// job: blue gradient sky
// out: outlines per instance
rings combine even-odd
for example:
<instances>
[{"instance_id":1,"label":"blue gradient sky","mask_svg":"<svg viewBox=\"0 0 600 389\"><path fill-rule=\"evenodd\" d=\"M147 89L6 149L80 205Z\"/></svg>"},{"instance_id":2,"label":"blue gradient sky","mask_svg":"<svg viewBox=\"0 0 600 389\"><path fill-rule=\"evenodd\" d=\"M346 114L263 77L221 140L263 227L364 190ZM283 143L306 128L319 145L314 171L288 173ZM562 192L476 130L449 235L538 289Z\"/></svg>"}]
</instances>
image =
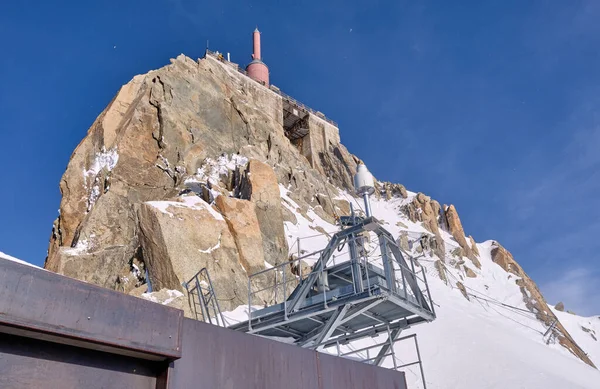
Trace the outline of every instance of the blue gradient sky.
<instances>
[{"instance_id":1,"label":"blue gradient sky","mask_svg":"<svg viewBox=\"0 0 600 389\"><path fill-rule=\"evenodd\" d=\"M552 302L563 300L567 308L583 314L600 314L600 201L600 3L596 1L460 1L410 1L366 2L332 1L257 2L162 0L82 2L83 1L24 1L0 3L0 138L2 142L0 181L0 250L41 266L60 199L58 184L72 151L121 85L137 74L168 64L168 59L182 53L192 57L201 57L208 38L212 49L231 52L233 62L248 63L251 48L250 35L256 24L263 32L263 58L271 68L272 83L339 122L342 140L351 152L360 156L379 179L400 182L413 191L421 191L444 203L455 203L466 231L479 241L496 239L509 249Z\"/></svg>"}]
</instances>

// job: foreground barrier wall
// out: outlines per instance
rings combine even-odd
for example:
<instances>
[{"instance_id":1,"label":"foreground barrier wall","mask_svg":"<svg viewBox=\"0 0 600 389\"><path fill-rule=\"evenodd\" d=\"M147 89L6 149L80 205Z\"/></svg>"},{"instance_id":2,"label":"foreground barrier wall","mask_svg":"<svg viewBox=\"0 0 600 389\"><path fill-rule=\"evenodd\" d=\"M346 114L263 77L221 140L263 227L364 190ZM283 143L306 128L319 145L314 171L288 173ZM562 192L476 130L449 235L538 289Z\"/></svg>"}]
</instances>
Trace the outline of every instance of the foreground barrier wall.
<instances>
[{"instance_id":1,"label":"foreground barrier wall","mask_svg":"<svg viewBox=\"0 0 600 389\"><path fill-rule=\"evenodd\" d=\"M181 311L85 283L32 267L0 259L0 388L78 388L185 389L190 388L323 389L406 388L404 374L354 361L340 358L184 318Z\"/></svg>"}]
</instances>

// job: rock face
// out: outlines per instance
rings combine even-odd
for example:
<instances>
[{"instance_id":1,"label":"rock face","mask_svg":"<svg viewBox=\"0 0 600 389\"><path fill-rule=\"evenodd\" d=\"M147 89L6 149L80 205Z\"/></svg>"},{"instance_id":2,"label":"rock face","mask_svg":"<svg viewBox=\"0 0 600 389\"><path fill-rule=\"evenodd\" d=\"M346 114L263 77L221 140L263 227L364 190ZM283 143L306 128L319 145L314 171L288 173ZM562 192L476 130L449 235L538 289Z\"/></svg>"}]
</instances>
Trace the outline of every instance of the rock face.
<instances>
[{"instance_id":1,"label":"rock face","mask_svg":"<svg viewBox=\"0 0 600 389\"><path fill-rule=\"evenodd\" d=\"M168 66L136 77L123 87L96 120L74 152L60 183L62 197L59 216L53 227L45 268L106 287L131 292L144 282L146 268L153 289L183 290L182 284L202 268L208 268L224 308L246 303L248 273L266 268L264 263L277 264L287 260L287 243L285 239L279 185L283 185L294 193L294 199L302 208L320 208L321 213L332 220L342 204L334 204L324 193L338 193L339 188L350 190L357 161L340 142L338 128L310 113L307 122L309 132L301 148L287 138L283 126L283 100L281 96L209 56L197 61L181 55ZM190 192L196 192L195 202L180 196Z\"/></svg>"},{"instance_id":2,"label":"rock face","mask_svg":"<svg viewBox=\"0 0 600 389\"><path fill-rule=\"evenodd\" d=\"M536 314L537 319L549 326L556 321L554 333L560 344L566 348L576 356L591 366L595 367L593 363L586 354L577 344L556 317L549 307L547 303L537 286L514 259L511 253L499 244L495 243L491 252L493 261L500 266L506 271L520 277L516 282L521 289L523 295L523 299L528 309Z\"/></svg>"},{"instance_id":3,"label":"rock face","mask_svg":"<svg viewBox=\"0 0 600 389\"><path fill-rule=\"evenodd\" d=\"M243 264L249 262L247 258L242 261L237 247L236 240L224 218L214 209L196 196L190 196L187 203L162 201L148 202L140 205L138 215L140 230L140 242L144 252L144 260L149 270L150 281L153 290L170 289L184 291L182 284L191 279L201 268L207 268L215 285L217 294L225 306L234 307L244 303L246 299L242 292L247 286L247 274Z\"/></svg>"},{"instance_id":4,"label":"rock face","mask_svg":"<svg viewBox=\"0 0 600 389\"><path fill-rule=\"evenodd\" d=\"M271 264L275 265L287 261L287 256L288 249L285 235L280 193L277 179L273 170L269 165L256 160L250 160L246 171L242 179L242 184L240 190L241 197L249 200L256 206L256 215L259 221L260 231L262 235L263 248L265 255L265 260Z\"/></svg>"},{"instance_id":5,"label":"rock face","mask_svg":"<svg viewBox=\"0 0 600 389\"><path fill-rule=\"evenodd\" d=\"M215 201L216 206L226 220L229 230L232 234L238 251L240 263L245 270L247 274L252 274L264 269L264 260L266 260L261 242L263 242L263 237L255 210L255 205L250 201L226 197L220 194Z\"/></svg>"}]
</instances>

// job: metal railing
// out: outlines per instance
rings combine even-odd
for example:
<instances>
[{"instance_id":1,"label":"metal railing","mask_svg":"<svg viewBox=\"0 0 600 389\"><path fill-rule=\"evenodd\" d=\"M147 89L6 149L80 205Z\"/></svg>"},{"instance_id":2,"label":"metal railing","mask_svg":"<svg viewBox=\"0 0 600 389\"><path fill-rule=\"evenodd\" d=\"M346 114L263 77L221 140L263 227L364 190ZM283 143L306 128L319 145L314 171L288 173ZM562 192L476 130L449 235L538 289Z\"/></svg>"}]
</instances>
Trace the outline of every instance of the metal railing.
<instances>
[{"instance_id":1,"label":"metal railing","mask_svg":"<svg viewBox=\"0 0 600 389\"><path fill-rule=\"evenodd\" d=\"M299 237L290 249L297 248L297 257L291 260L250 275L248 279L248 312L249 316L248 329L252 331L252 319L260 317L253 314L253 303L257 303L260 298L261 305L268 306L283 304L285 320L287 320L287 309L288 299L293 291L308 275L310 271L304 272L303 267L303 262L307 265L306 259L317 261L322 250L317 251L302 255L301 241ZM415 260L410 256L404 260L411 266L404 265L390 258L392 269L400 277L394 277L394 282L390 291L418 308L425 309L428 302L429 307L435 315L433 302L427 281L424 267L420 266L420 273L415 266ZM324 280L327 274L334 275L332 268L341 263L352 261L350 250L346 249L342 251L337 251L320 270L320 279ZM366 270L368 265L383 269L382 254L374 255L375 248L371 253L368 248L364 247L359 250L359 256L356 260L360 263L361 272ZM421 294L414 293L407 284L407 278L413 277ZM346 239L340 246L348 247L350 242L356 242L363 239L360 235ZM366 291L370 295L372 291L370 277L366 275L363 279ZM327 308L328 293L323 293L323 307ZM264 311L265 315L270 313ZM295 273L291 269L296 269Z\"/></svg>"},{"instance_id":2,"label":"metal railing","mask_svg":"<svg viewBox=\"0 0 600 389\"><path fill-rule=\"evenodd\" d=\"M268 88L275 93L279 94L282 98L302 109L333 125L333 126L338 127L338 124L334 121L328 118L321 112L315 110L300 102L287 94L283 92L278 88L272 85L268 86ZM237 64L227 60L223 57L219 57L218 53L206 49L206 54L222 62L227 65L229 65L240 73L252 80L264 86L264 84L248 76L247 72L243 69Z\"/></svg>"},{"instance_id":3,"label":"metal railing","mask_svg":"<svg viewBox=\"0 0 600 389\"><path fill-rule=\"evenodd\" d=\"M374 364L379 358L391 357L392 365L388 368L399 371L403 371L410 366L419 365L420 376L424 389L427 388L421 356L416 334L406 336L396 339L392 339L392 333L388 327L387 337L384 341L375 343L367 346L356 349L352 349L349 345L343 345L337 342L336 347L337 356L350 359L357 359L365 363ZM396 352L394 346L398 343L409 339L413 339L416 353L416 360L408 363L404 363L396 356ZM342 347L349 349L349 351L342 351ZM385 351L382 355L382 350Z\"/></svg>"},{"instance_id":4,"label":"metal railing","mask_svg":"<svg viewBox=\"0 0 600 389\"><path fill-rule=\"evenodd\" d=\"M207 269L203 267L199 272L194 275L190 281L183 283L188 293L190 305L197 320L203 321L207 323L217 325L228 326L220 309L214 288Z\"/></svg>"},{"instance_id":5,"label":"metal railing","mask_svg":"<svg viewBox=\"0 0 600 389\"><path fill-rule=\"evenodd\" d=\"M252 313L252 305L256 300L257 295L264 292L263 299L267 297L269 306L284 303L285 317L287 321L287 301L291 291L287 290L294 288L299 285L300 281L306 278L311 271L304 273L302 269L302 261L319 254L323 250L320 250L291 260L250 275L248 279L248 317L249 315L248 326L249 330L252 330L252 318L257 318ZM253 288L261 281L268 285L259 289ZM296 269L295 273L291 270Z\"/></svg>"},{"instance_id":6,"label":"metal railing","mask_svg":"<svg viewBox=\"0 0 600 389\"><path fill-rule=\"evenodd\" d=\"M418 301L418 306L422 308L424 307L421 295L428 300L429 306L433 313L435 314L435 310L426 276L425 268L419 265L421 278L418 273L418 272L415 268L415 259L411 256L407 255L408 259L403 255L404 259L410 264L410 268L397 262L393 261L394 270L401 273L401 281L397 279L395 281L396 294L399 289L401 284L405 294L411 289L406 287L406 274L409 274L413 276L417 282L418 288L421 292L421 294L416 296L412 293L410 294ZM400 269L394 269L397 265ZM385 237L386 240L391 240L387 237ZM426 286L423 289L422 285Z\"/></svg>"}]
</instances>

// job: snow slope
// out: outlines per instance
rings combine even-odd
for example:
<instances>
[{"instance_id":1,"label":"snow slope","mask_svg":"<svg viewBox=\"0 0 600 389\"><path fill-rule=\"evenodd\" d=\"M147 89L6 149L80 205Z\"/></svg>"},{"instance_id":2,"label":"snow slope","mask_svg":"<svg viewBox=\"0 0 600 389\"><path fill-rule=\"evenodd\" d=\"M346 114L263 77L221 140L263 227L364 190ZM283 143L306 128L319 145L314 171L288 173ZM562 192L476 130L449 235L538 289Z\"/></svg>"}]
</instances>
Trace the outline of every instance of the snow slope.
<instances>
[{"instance_id":1,"label":"snow slope","mask_svg":"<svg viewBox=\"0 0 600 389\"><path fill-rule=\"evenodd\" d=\"M16 262L37 268L38 267L34 265L27 262L11 256L2 252L0 252L0 259L10 260Z\"/></svg>"},{"instance_id":2,"label":"snow slope","mask_svg":"<svg viewBox=\"0 0 600 389\"><path fill-rule=\"evenodd\" d=\"M600 366L600 315L591 317L584 317L569 313L555 310L555 309L551 307L552 310L563 325L579 345L588 355L597 366ZM600 389L600 382L598 386Z\"/></svg>"},{"instance_id":3,"label":"snow slope","mask_svg":"<svg viewBox=\"0 0 600 389\"><path fill-rule=\"evenodd\" d=\"M459 246L449 233L441 230L446 246L447 285L439 276L434 264L437 257L410 252L426 271L437 315L436 321L407 329L402 335L417 333L428 389L454 388L469 389L493 388L600 389L600 372L582 362L561 346L543 337L546 327L527 310L514 275L506 272L492 261L490 253L492 241L478 244L482 268L478 269L465 257L465 264L476 273L476 278L467 278L463 268L449 265L458 261L450 252ZM298 220L296 224L286 222L286 231L290 252L297 252L299 243L303 255L323 248L328 243L328 233L336 233L337 227L323 220L311 209L303 213L289 196L285 187L281 187L282 204L295 214ZM411 222L399 209L410 202L415 194L409 193L409 199L372 200L372 212L395 237L407 230L409 240L416 241L421 235L430 233L418 223ZM560 320L582 348L600 366L600 348L590 335L600 336L600 318L585 318L557 312ZM402 364L416 361L416 352L412 342L396 343L395 349ZM410 389L424 387L416 365L405 371ZM242 307L225 314L229 321L246 320L247 307ZM470 300L466 299L456 286L457 281L463 283L468 291ZM359 348L369 343L383 340L374 339L355 342L350 348ZM372 240L370 249L377 250L377 244ZM348 194L340 193L340 198L351 199ZM354 202L355 210L361 207L362 203ZM336 260L346 260L342 252ZM591 332L581 330L582 325Z\"/></svg>"}]
</instances>

